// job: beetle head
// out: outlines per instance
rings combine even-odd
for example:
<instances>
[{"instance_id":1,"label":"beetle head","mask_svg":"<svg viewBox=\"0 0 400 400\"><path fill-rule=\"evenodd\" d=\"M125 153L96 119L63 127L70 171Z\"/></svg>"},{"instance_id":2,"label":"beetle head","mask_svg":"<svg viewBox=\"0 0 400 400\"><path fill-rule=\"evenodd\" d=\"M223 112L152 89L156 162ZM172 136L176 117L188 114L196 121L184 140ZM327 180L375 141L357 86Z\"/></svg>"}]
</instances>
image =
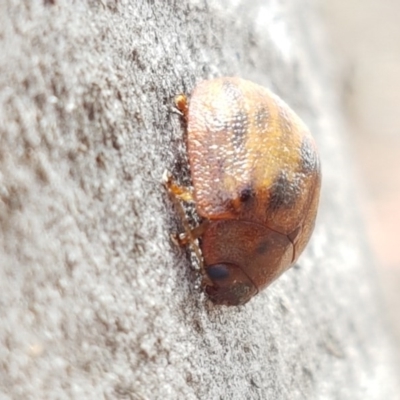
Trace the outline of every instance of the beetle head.
<instances>
[{"instance_id":1,"label":"beetle head","mask_svg":"<svg viewBox=\"0 0 400 400\"><path fill-rule=\"evenodd\" d=\"M262 289L267 286L291 265L293 257L293 246L287 236L271 230L264 225L252 222L239 220L220 220L210 222L202 236L202 241L201 245L207 276L204 280L205 290L214 303L229 305L240 305L245 303Z\"/></svg>"}]
</instances>

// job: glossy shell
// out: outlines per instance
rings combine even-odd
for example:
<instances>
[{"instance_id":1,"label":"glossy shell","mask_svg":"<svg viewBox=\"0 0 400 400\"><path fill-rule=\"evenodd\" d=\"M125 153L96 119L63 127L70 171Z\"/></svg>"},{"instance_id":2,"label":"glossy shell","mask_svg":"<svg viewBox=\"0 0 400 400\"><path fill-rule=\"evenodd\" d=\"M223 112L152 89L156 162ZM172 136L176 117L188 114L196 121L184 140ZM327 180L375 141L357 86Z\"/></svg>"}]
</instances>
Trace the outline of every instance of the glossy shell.
<instances>
[{"instance_id":1,"label":"glossy shell","mask_svg":"<svg viewBox=\"0 0 400 400\"><path fill-rule=\"evenodd\" d=\"M294 264L308 242L313 230L318 206L320 187L320 163L314 140L303 122L281 99L263 87L239 78L221 78L201 82L192 94L187 112L187 142L196 211L206 223L199 241L204 260L206 277L204 281L206 291L215 303L231 305L243 304Z\"/></svg>"}]
</instances>

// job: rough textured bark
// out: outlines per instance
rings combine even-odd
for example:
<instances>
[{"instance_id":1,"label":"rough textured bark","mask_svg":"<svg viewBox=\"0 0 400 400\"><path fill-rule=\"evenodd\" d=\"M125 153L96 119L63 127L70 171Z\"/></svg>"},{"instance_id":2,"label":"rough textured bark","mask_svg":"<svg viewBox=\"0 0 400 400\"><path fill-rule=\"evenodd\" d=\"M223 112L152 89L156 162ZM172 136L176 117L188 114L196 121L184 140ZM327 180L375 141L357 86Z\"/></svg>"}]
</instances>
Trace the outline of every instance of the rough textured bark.
<instances>
[{"instance_id":1,"label":"rough textured bark","mask_svg":"<svg viewBox=\"0 0 400 400\"><path fill-rule=\"evenodd\" d=\"M167 1L29 1L7 0L0 3L0 370L1 398L160 399L396 399L400 390L394 349L357 210L357 199L334 84L328 79L326 54L312 6L301 0L287 2L265 1ZM189 92L200 79L230 75L241 76L271 88L287 101L306 121L319 144L323 166L322 202L315 234L299 265L242 308L214 307L196 286L196 273L191 269L188 255L170 243L169 234L180 226L176 213L160 181L164 169L169 169L185 183L188 179L182 124L171 108L174 95Z\"/></svg>"}]
</instances>

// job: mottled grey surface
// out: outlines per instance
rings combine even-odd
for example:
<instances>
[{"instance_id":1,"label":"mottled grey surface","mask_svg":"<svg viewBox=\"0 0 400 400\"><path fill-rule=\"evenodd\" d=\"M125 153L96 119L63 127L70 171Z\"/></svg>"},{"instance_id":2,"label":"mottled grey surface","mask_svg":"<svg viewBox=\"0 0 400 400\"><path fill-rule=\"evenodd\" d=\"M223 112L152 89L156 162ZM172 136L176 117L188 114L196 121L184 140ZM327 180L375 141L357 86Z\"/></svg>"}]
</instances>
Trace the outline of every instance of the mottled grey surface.
<instances>
[{"instance_id":1,"label":"mottled grey surface","mask_svg":"<svg viewBox=\"0 0 400 400\"><path fill-rule=\"evenodd\" d=\"M357 198L345 146L346 137L335 100L335 86L329 80L323 42L312 8L303 1L189 1L93 1L89 2L8 0L0 2L0 399L285 399L396 399L400 391L396 361L361 224L357 216ZM291 104L310 126L320 147L324 173L322 204L315 234L299 265L244 307L230 308L212 306L196 286L196 277L186 254L172 245L168 234L178 228L176 213L160 182L166 167L187 183L182 124L170 107L175 94L190 91L199 79L234 74L270 87Z\"/></svg>"}]
</instances>

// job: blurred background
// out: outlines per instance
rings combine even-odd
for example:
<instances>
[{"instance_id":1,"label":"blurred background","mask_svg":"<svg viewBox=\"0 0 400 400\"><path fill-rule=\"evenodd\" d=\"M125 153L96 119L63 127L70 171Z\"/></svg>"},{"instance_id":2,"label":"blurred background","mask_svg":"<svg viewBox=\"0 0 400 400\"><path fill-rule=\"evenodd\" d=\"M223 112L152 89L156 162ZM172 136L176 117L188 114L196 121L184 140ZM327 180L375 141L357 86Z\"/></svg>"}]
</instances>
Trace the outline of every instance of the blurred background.
<instances>
[{"instance_id":1,"label":"blurred background","mask_svg":"<svg viewBox=\"0 0 400 400\"><path fill-rule=\"evenodd\" d=\"M331 1L319 0L318 5L326 21L332 49L339 63L338 67L343 86L343 102L350 129L352 150L359 179L365 201L362 207L369 239L373 250L383 293L400 341L400 145L400 0L361 0Z\"/></svg>"}]
</instances>

